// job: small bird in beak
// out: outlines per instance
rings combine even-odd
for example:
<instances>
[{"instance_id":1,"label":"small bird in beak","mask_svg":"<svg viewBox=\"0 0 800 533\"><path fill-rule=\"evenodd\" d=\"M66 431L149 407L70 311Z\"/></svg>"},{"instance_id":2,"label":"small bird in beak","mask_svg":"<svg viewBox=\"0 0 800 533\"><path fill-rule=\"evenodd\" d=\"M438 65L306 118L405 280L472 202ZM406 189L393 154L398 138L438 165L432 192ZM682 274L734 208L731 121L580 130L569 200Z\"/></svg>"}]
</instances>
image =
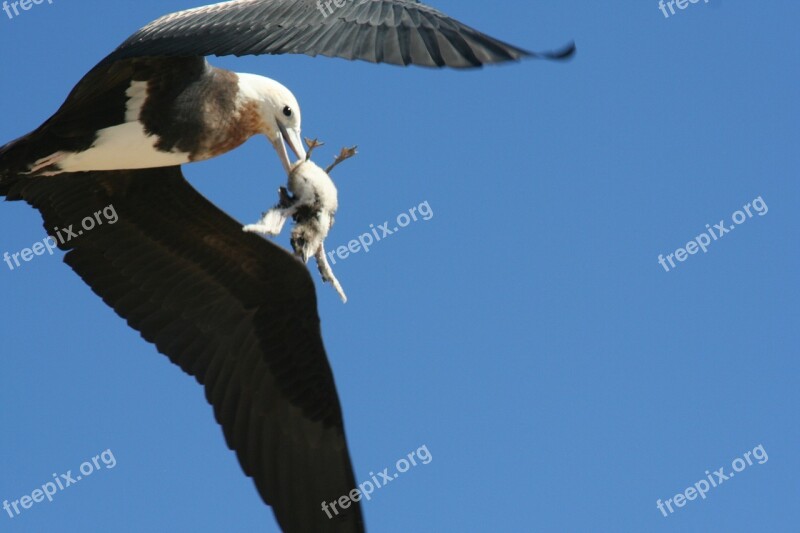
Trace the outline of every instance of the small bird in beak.
<instances>
[{"instance_id":1,"label":"small bird in beak","mask_svg":"<svg viewBox=\"0 0 800 533\"><path fill-rule=\"evenodd\" d=\"M309 159L313 150L323 144L319 141L306 139L308 150L304 159L292 165L289 171L288 188L280 187L279 192L279 203L273 208L266 212L258 222L244 227L244 231L274 236L280 233L287 219L291 217L295 222L290 241L296 255L305 263L313 256L316 260L323 281L330 282L341 298L346 304L347 298L341 285L333 273L326 256L324 242L334 223L335 214L338 208L338 195L337 190L329 174L339 163L356 155L356 147L343 148L332 164L324 170Z\"/></svg>"}]
</instances>

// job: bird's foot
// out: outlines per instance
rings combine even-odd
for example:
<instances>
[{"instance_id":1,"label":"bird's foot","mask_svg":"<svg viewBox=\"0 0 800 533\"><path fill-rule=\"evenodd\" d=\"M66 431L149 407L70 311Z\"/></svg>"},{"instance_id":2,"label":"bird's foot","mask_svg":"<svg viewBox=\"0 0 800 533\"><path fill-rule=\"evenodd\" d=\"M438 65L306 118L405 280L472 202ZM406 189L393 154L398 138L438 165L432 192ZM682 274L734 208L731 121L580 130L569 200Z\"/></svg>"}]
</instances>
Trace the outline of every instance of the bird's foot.
<instances>
[{"instance_id":1,"label":"bird's foot","mask_svg":"<svg viewBox=\"0 0 800 533\"><path fill-rule=\"evenodd\" d=\"M315 148L323 146L325 143L316 139L305 138L304 140L307 146L306 159L307 162L311 159L311 155Z\"/></svg>"},{"instance_id":2,"label":"bird's foot","mask_svg":"<svg viewBox=\"0 0 800 533\"><path fill-rule=\"evenodd\" d=\"M324 170L328 174L339 164L344 161L356 155L357 155L357 146L354 146L350 148L342 148L341 152L336 157L333 163Z\"/></svg>"}]
</instances>

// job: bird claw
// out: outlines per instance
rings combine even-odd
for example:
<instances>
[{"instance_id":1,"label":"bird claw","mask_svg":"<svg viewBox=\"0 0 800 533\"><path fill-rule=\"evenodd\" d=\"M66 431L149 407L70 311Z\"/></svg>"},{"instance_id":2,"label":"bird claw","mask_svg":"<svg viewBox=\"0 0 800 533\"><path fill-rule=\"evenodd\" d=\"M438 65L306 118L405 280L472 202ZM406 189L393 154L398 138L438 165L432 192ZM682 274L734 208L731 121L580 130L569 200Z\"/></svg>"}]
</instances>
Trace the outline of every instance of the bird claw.
<instances>
[{"instance_id":1,"label":"bird claw","mask_svg":"<svg viewBox=\"0 0 800 533\"><path fill-rule=\"evenodd\" d=\"M306 137L304 140L308 148L306 154L306 161L310 161L311 155L315 148L319 147L324 146L324 142L320 141L316 138L312 139Z\"/></svg>"},{"instance_id":2,"label":"bird claw","mask_svg":"<svg viewBox=\"0 0 800 533\"><path fill-rule=\"evenodd\" d=\"M357 146L354 146L350 148L342 148L340 152L336 157L333 163L325 169L325 172L329 174L335 167L344 161L357 155Z\"/></svg>"}]
</instances>

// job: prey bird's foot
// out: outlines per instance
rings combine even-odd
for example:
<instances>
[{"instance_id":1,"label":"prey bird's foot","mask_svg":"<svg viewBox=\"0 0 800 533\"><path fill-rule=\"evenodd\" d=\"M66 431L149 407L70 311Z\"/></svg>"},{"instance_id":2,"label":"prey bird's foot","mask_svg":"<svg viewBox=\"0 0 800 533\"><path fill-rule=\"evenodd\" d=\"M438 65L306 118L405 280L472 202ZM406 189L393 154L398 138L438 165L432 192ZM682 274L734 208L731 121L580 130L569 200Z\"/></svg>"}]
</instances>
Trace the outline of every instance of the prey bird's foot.
<instances>
[{"instance_id":1,"label":"prey bird's foot","mask_svg":"<svg viewBox=\"0 0 800 533\"><path fill-rule=\"evenodd\" d=\"M350 148L342 148L339 155L335 159L331 165L324 170L328 174L338 165L342 162L357 155L357 146L354 146Z\"/></svg>"},{"instance_id":2,"label":"prey bird's foot","mask_svg":"<svg viewBox=\"0 0 800 533\"><path fill-rule=\"evenodd\" d=\"M307 146L306 161L309 161L312 153L315 148L323 146L325 143L317 139L303 138Z\"/></svg>"}]
</instances>

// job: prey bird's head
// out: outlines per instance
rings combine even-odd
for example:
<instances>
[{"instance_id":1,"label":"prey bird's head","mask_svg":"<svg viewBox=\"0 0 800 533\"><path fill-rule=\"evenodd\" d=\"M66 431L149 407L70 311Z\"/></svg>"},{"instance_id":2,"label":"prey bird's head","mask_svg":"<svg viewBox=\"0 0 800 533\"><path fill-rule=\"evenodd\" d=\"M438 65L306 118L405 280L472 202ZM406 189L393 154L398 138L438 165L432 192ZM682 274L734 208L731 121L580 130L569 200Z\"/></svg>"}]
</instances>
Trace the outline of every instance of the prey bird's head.
<instances>
[{"instance_id":1,"label":"prey bird's head","mask_svg":"<svg viewBox=\"0 0 800 533\"><path fill-rule=\"evenodd\" d=\"M269 139L277 153L285 170L289 174L294 166L290 160L286 146L287 144L299 160L306 160L306 155L301 136L301 114L300 107L294 95L284 86L278 82L260 75L238 73L239 81L240 95L256 105L262 123L261 132Z\"/></svg>"}]
</instances>

